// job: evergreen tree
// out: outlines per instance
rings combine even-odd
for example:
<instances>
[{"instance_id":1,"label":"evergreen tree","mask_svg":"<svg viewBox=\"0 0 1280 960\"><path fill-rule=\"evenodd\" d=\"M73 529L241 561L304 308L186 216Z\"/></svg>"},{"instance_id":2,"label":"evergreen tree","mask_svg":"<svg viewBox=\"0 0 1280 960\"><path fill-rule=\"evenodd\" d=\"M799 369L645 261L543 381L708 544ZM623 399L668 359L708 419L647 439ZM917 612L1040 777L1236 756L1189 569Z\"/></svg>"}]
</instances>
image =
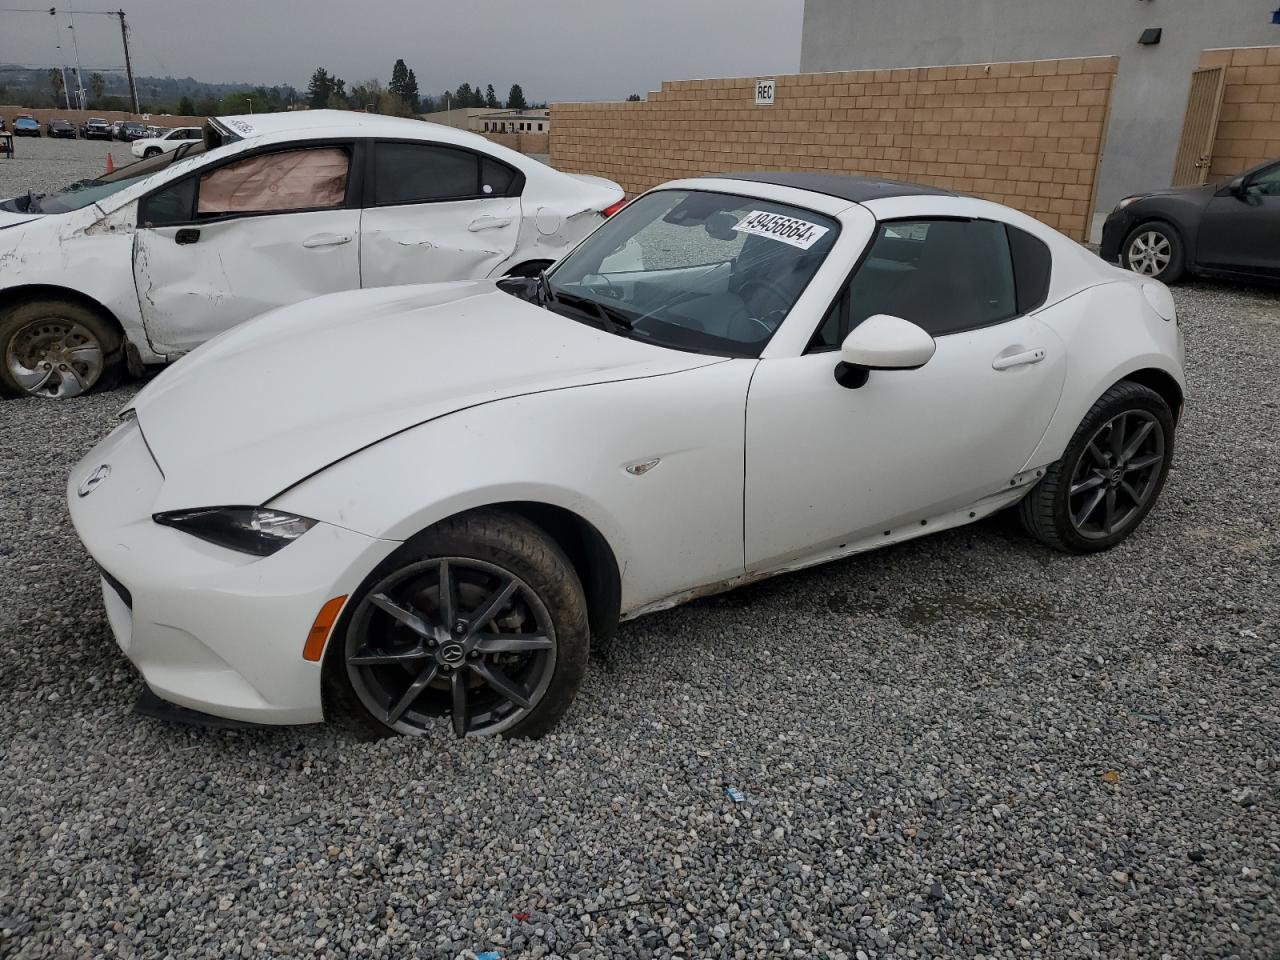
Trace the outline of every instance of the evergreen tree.
<instances>
[{"instance_id":1,"label":"evergreen tree","mask_svg":"<svg viewBox=\"0 0 1280 960\"><path fill-rule=\"evenodd\" d=\"M506 104L507 108L517 110L524 110L528 108L522 88L519 84L513 84L510 89Z\"/></svg>"},{"instance_id":2,"label":"evergreen tree","mask_svg":"<svg viewBox=\"0 0 1280 960\"><path fill-rule=\"evenodd\" d=\"M469 83L463 83L458 87L453 96L453 108L463 108L473 106L473 91Z\"/></svg>"},{"instance_id":3,"label":"evergreen tree","mask_svg":"<svg viewBox=\"0 0 1280 960\"><path fill-rule=\"evenodd\" d=\"M404 89L403 98L409 110L414 113L421 112L421 105L418 85L414 71L410 68L407 73L407 77Z\"/></svg>"},{"instance_id":4,"label":"evergreen tree","mask_svg":"<svg viewBox=\"0 0 1280 960\"><path fill-rule=\"evenodd\" d=\"M320 109L328 106L330 98L334 91L334 79L324 67L316 69L311 78L307 92L307 102L309 107L313 109Z\"/></svg>"},{"instance_id":5,"label":"evergreen tree","mask_svg":"<svg viewBox=\"0 0 1280 960\"><path fill-rule=\"evenodd\" d=\"M180 98L177 113L182 116L195 116L195 106L192 100L189 96L185 95Z\"/></svg>"},{"instance_id":6,"label":"evergreen tree","mask_svg":"<svg viewBox=\"0 0 1280 960\"><path fill-rule=\"evenodd\" d=\"M497 108L501 107L501 103L496 96L493 84L487 86L485 97L485 106L488 108Z\"/></svg>"}]
</instances>

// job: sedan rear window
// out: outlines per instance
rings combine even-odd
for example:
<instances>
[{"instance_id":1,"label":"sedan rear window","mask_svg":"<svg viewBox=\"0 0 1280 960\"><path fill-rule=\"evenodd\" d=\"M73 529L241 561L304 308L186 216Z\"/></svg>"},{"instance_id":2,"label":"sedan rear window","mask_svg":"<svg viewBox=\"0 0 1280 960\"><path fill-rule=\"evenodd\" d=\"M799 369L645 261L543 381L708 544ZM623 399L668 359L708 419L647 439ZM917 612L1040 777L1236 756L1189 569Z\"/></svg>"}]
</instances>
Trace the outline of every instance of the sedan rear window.
<instances>
[{"instance_id":1,"label":"sedan rear window","mask_svg":"<svg viewBox=\"0 0 1280 960\"><path fill-rule=\"evenodd\" d=\"M433 144L380 141L376 144L374 166L375 203L380 206L507 196L513 195L517 186L517 172L503 163L470 151Z\"/></svg>"}]
</instances>

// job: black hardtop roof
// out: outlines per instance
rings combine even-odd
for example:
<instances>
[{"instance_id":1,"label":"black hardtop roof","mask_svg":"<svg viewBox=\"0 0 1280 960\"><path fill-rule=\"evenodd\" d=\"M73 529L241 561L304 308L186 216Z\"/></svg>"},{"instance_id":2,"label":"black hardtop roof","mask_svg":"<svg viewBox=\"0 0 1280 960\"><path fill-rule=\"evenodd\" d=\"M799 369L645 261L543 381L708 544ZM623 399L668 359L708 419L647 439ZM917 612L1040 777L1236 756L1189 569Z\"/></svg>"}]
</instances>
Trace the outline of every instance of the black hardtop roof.
<instances>
[{"instance_id":1,"label":"black hardtop roof","mask_svg":"<svg viewBox=\"0 0 1280 960\"><path fill-rule=\"evenodd\" d=\"M930 186L903 181L847 175L797 172L742 172L715 174L716 178L757 182L805 190L859 203L892 197L922 195L959 196L954 192Z\"/></svg>"}]
</instances>

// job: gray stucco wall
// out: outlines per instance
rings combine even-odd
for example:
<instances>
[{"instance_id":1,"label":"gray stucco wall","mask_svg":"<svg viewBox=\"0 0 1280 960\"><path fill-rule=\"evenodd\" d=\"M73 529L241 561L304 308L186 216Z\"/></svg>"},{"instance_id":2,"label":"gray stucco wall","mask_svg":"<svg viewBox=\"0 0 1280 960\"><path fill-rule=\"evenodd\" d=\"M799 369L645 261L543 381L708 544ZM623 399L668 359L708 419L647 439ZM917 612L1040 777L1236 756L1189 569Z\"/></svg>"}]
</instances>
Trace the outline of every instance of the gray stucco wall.
<instances>
[{"instance_id":1,"label":"gray stucco wall","mask_svg":"<svg viewBox=\"0 0 1280 960\"><path fill-rule=\"evenodd\" d=\"M1269 22L1279 0L805 0L801 64L802 72L961 64L1087 56L1115 55L1120 57L1099 179L1096 208L1108 212L1123 195L1170 184L1192 70L1205 48L1280 45L1280 26ZM1163 27L1161 44L1143 47L1136 41L1145 27Z\"/></svg>"}]
</instances>

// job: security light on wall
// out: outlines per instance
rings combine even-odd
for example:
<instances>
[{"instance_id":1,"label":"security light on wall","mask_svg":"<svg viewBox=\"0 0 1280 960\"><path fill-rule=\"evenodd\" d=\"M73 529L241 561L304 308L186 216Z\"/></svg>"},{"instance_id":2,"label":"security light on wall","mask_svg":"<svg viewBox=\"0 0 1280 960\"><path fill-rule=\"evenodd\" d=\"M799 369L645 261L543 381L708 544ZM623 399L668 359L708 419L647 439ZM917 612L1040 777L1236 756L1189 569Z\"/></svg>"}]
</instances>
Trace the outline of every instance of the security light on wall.
<instances>
[{"instance_id":1,"label":"security light on wall","mask_svg":"<svg viewBox=\"0 0 1280 960\"><path fill-rule=\"evenodd\" d=\"M1160 43L1162 34L1162 28L1147 28L1143 30L1138 42L1142 45L1154 45Z\"/></svg>"}]
</instances>

